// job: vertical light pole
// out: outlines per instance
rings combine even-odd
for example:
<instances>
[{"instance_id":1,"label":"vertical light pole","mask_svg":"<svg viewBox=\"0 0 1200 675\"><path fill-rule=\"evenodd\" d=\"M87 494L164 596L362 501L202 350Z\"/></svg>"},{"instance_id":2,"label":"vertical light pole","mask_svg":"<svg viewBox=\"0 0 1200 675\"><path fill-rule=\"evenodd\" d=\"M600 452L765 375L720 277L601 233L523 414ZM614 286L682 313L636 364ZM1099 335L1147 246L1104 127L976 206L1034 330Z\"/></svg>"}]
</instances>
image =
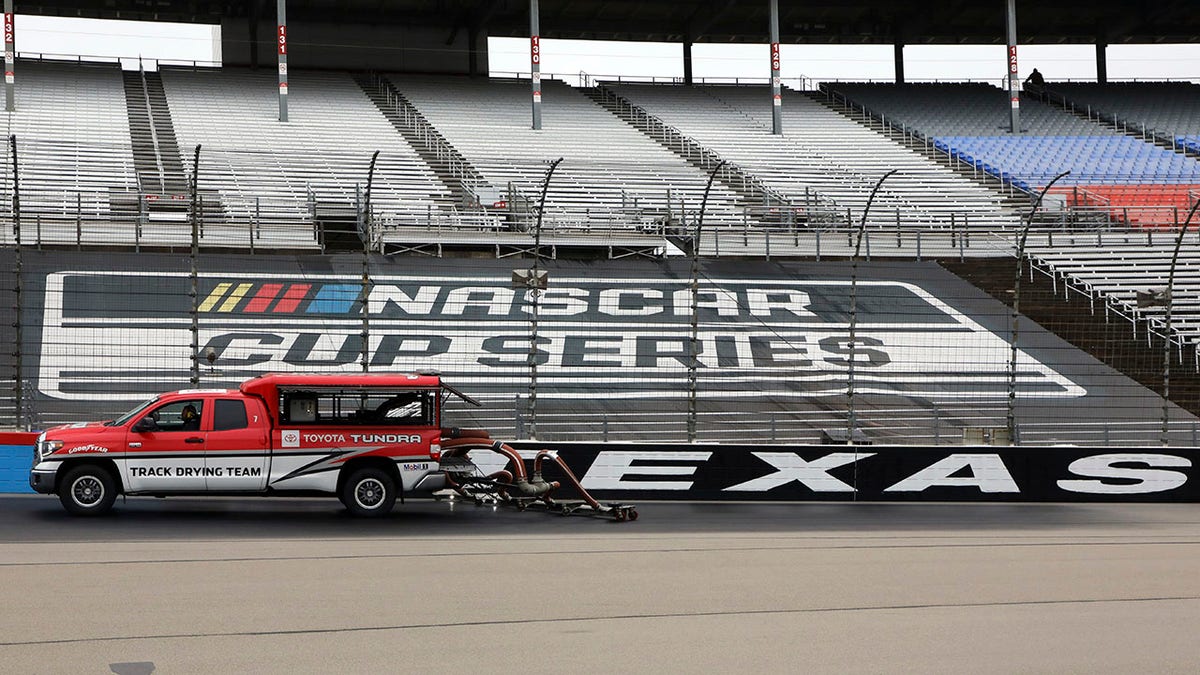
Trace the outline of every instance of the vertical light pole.
<instances>
[{"instance_id":1,"label":"vertical light pole","mask_svg":"<svg viewBox=\"0 0 1200 675\"><path fill-rule=\"evenodd\" d=\"M852 261L851 298L850 312L848 356L848 384L847 388L848 406L847 431L847 445L852 445L854 441L854 432L857 425L854 388L855 360L856 356L855 351L857 336L857 274L860 251L866 227L869 211L877 193L886 179L899 171L895 169L884 174L877 182L870 194L859 224Z\"/></svg>"},{"instance_id":2,"label":"vertical light pole","mask_svg":"<svg viewBox=\"0 0 1200 675\"><path fill-rule=\"evenodd\" d=\"M1200 205L1200 201L1196 201L1190 209L1186 219L1182 225L1176 240L1170 264L1166 292L1163 362L1163 382L1162 425L1160 441L1163 446L1168 446L1169 418L1169 399L1171 340L1173 297L1173 286L1178 257L1183 240L1191 221Z\"/></svg>"},{"instance_id":3,"label":"vertical light pole","mask_svg":"<svg viewBox=\"0 0 1200 675\"><path fill-rule=\"evenodd\" d=\"M769 0L770 30L771 85L772 95L772 133L776 135L782 134L782 122L781 115L782 107L781 84L781 61L780 56L779 33L778 0Z\"/></svg>"},{"instance_id":4,"label":"vertical light pole","mask_svg":"<svg viewBox=\"0 0 1200 675\"><path fill-rule=\"evenodd\" d=\"M690 351L688 365L689 404L687 429L689 442L695 442L697 434L697 390L698 380L697 376L699 349L698 332L699 318L698 314L699 266L701 236L707 201L714 180L727 161L722 159L710 173L703 196L699 215L693 232L691 252L691 322Z\"/></svg>"},{"instance_id":5,"label":"vertical light pole","mask_svg":"<svg viewBox=\"0 0 1200 675\"><path fill-rule=\"evenodd\" d=\"M532 112L532 129L539 131L542 127L541 105L542 101L540 63L541 54L540 49L540 36L539 5L538 0L530 0L530 37Z\"/></svg>"},{"instance_id":6,"label":"vertical light pole","mask_svg":"<svg viewBox=\"0 0 1200 675\"><path fill-rule=\"evenodd\" d=\"M1016 11L1015 4L1016 0L1007 0L1006 22L1008 73L1008 86L1011 112L1010 121L1011 134L1020 134L1020 86L1017 51Z\"/></svg>"},{"instance_id":7,"label":"vertical light pole","mask_svg":"<svg viewBox=\"0 0 1200 675\"><path fill-rule=\"evenodd\" d=\"M4 0L4 33L5 89L6 111L11 112L15 111L15 93L14 89L15 73L15 16L13 6L13 0Z\"/></svg>"},{"instance_id":8,"label":"vertical light pole","mask_svg":"<svg viewBox=\"0 0 1200 675\"><path fill-rule=\"evenodd\" d=\"M1015 415L1018 329L1019 325L1020 299L1024 253L1033 218L1050 188L1061 179L1069 175L1071 171L1063 171L1042 188L1026 216L1024 225L1018 241L1016 256L1017 262L1014 279L1014 298L1011 316L1012 329L1008 375L1008 400L1006 418L1006 425L1010 444L1018 444Z\"/></svg>"},{"instance_id":9,"label":"vertical light pole","mask_svg":"<svg viewBox=\"0 0 1200 675\"><path fill-rule=\"evenodd\" d=\"M287 63L288 59L286 9L286 0L277 0L277 15L278 19L277 33L279 121L288 122L288 72Z\"/></svg>"}]
</instances>

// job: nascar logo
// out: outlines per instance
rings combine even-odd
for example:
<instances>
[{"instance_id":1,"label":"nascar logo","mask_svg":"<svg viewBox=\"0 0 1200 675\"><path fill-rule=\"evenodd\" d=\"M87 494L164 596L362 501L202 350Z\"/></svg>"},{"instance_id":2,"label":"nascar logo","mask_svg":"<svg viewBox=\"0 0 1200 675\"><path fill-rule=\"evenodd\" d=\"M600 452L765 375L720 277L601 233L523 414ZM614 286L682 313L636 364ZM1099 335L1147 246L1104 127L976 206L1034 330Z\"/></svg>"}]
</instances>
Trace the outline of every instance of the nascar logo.
<instances>
[{"instance_id":1,"label":"nascar logo","mask_svg":"<svg viewBox=\"0 0 1200 675\"><path fill-rule=\"evenodd\" d=\"M249 283L219 282L198 307L198 311L203 313L290 314L300 313L317 314L343 314L350 313L361 296L361 286L351 284L271 283Z\"/></svg>"}]
</instances>

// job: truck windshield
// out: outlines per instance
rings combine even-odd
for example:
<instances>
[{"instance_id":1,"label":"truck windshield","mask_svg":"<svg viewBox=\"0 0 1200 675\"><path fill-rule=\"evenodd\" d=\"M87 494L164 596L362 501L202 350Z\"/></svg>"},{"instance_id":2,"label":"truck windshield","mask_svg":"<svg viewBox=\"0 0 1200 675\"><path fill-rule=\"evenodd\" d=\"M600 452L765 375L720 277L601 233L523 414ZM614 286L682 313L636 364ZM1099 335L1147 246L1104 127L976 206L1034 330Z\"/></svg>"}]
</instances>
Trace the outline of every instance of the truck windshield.
<instances>
[{"instance_id":1,"label":"truck windshield","mask_svg":"<svg viewBox=\"0 0 1200 675\"><path fill-rule=\"evenodd\" d=\"M134 417L138 412L149 406L161 397L155 396L138 405L116 419L105 423L105 426L120 426L124 424Z\"/></svg>"}]
</instances>

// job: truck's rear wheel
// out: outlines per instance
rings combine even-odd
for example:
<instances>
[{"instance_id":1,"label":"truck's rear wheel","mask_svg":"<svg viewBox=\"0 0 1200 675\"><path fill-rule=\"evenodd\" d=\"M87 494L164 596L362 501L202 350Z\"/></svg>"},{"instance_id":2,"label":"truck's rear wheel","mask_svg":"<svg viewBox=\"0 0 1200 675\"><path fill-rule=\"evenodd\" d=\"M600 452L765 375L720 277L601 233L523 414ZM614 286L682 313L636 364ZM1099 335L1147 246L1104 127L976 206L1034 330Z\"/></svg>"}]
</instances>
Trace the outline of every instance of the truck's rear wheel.
<instances>
[{"instance_id":1,"label":"truck's rear wheel","mask_svg":"<svg viewBox=\"0 0 1200 675\"><path fill-rule=\"evenodd\" d=\"M395 481L388 473L378 468L367 467L353 471L345 482L340 495L341 501L352 515L362 517L379 517L388 514L392 509L397 497Z\"/></svg>"},{"instance_id":2,"label":"truck's rear wheel","mask_svg":"<svg viewBox=\"0 0 1200 675\"><path fill-rule=\"evenodd\" d=\"M104 514L110 510L117 497L116 481L108 470L96 465L83 465L67 472L59 486L58 493L62 504L66 511L77 516L94 516Z\"/></svg>"}]
</instances>

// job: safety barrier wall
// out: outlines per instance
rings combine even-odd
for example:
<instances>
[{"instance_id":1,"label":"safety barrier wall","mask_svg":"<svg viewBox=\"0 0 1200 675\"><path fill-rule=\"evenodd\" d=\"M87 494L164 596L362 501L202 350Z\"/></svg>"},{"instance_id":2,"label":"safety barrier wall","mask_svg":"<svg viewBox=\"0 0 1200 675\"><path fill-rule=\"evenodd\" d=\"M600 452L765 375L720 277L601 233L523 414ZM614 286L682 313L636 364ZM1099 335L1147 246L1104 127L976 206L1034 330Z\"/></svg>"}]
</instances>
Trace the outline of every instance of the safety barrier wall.
<instances>
[{"instance_id":1,"label":"safety barrier wall","mask_svg":"<svg viewBox=\"0 0 1200 675\"><path fill-rule=\"evenodd\" d=\"M666 499L741 501L839 501L1168 502L1200 502L1200 448L1127 448L1081 447L798 445L573 444L515 443L523 453L544 449L556 450L588 490L599 499L645 500Z\"/></svg>"},{"instance_id":2,"label":"safety barrier wall","mask_svg":"<svg viewBox=\"0 0 1200 675\"><path fill-rule=\"evenodd\" d=\"M0 432L0 493L31 493L28 482L28 477L36 435L29 433L16 433Z\"/></svg>"},{"instance_id":3,"label":"safety barrier wall","mask_svg":"<svg viewBox=\"0 0 1200 675\"><path fill-rule=\"evenodd\" d=\"M601 500L841 501L1114 502L1200 502L1200 447L1152 448L963 446L746 445L597 443L593 444L523 442L512 444L529 458L542 448L556 451L590 492ZM27 479L32 446L0 446L0 492L28 492ZM484 472L500 469L507 460L493 453L483 452L472 456ZM544 476L551 481L566 478L552 472ZM569 500L571 489L566 486L560 496Z\"/></svg>"},{"instance_id":4,"label":"safety barrier wall","mask_svg":"<svg viewBox=\"0 0 1200 675\"><path fill-rule=\"evenodd\" d=\"M1134 446L1162 443L1197 446L1200 420L1172 404L1165 412L1160 396L1032 323L1022 319L1013 369L1011 309L934 263L862 261L853 282L846 261L705 263L699 266L694 300L688 264L674 261L541 261L548 288L538 293L512 281L513 270L527 271L531 261L391 258L350 254L340 256L107 254L23 249L20 276L0 266L2 286L21 290L11 295L14 321L0 322L0 424L34 431L62 423L114 418L153 394L192 387L233 387L264 372L380 373L437 370L452 384L485 402L480 408L451 404L446 425L489 429L496 438L568 442L822 443L828 437L886 444L940 445L1015 437L1017 443Z\"/></svg>"}]
</instances>

